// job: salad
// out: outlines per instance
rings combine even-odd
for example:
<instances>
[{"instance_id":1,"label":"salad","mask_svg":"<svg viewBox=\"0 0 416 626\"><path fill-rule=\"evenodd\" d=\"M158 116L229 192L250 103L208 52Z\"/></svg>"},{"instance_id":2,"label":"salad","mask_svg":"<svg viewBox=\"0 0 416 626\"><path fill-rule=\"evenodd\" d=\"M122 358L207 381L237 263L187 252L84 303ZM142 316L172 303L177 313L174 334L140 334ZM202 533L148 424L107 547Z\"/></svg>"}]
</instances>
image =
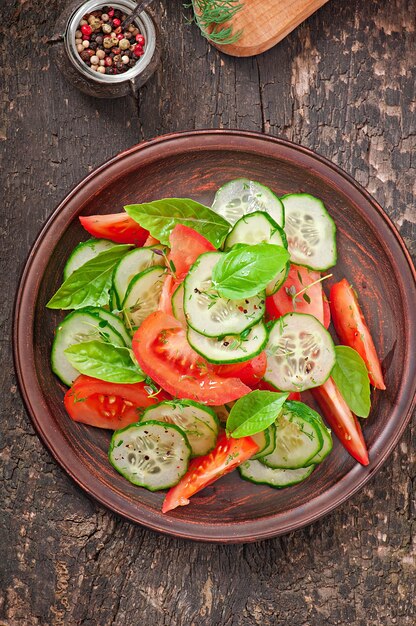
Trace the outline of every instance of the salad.
<instances>
[{"instance_id":1,"label":"salad","mask_svg":"<svg viewBox=\"0 0 416 626\"><path fill-rule=\"evenodd\" d=\"M336 225L321 200L304 193L288 194L280 198L260 183L243 178L227 182L218 190L211 208L187 198L169 198L124 207L123 213L80 217L81 225L93 237L78 244L66 262L62 284L46 306L70 311L57 327L51 351L52 370L68 388L63 402L71 419L88 425L113 431L108 454L111 466L133 484L154 491L168 489L162 508L163 513L188 503L191 496L237 467L242 479L276 488L289 487L307 479L332 450L332 432L351 455L364 466L370 462L358 417L367 418L371 408L370 386L385 390L379 359L353 287L346 279L333 283L327 300L323 286L337 260ZM322 416L302 401L301 394L310 389L322 412ZM340 345L336 345L328 329L332 320Z\"/></svg>"}]
</instances>

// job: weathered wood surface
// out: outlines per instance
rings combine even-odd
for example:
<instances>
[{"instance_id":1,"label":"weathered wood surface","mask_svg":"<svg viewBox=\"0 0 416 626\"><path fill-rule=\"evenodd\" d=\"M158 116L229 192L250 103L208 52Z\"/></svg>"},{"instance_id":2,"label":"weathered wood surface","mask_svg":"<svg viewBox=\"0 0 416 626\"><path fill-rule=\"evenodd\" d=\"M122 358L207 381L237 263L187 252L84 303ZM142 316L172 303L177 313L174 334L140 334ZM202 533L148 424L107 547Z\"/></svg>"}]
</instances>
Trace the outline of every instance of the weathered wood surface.
<instances>
[{"instance_id":1,"label":"weathered wood surface","mask_svg":"<svg viewBox=\"0 0 416 626\"><path fill-rule=\"evenodd\" d=\"M331 1L279 45L256 59L234 59L221 55L185 23L181 2L156 2L163 35L163 60L158 72L142 90L138 101L98 101L76 92L50 64L48 37L62 4L56 0L3 1L1 5L2 57L0 147L2 154L1 292L7 303L1 308L2 351L1 370L2 407L0 449L1 504L0 515L0 626L122 626L139 623L147 625L296 626L346 625L369 626L414 624L415 553L413 539L416 512L411 488L415 475L415 444L410 427L386 466L364 490L320 522L285 537L245 546L222 546L194 544L165 537L127 523L88 499L52 460L39 441L22 406L14 378L9 337L13 295L27 252L44 220L74 183L105 159L140 140L179 129L234 127L281 135L317 150L352 174L380 201L401 231L410 249L415 253L414 162L416 124L415 107L415 4L413 0Z\"/></svg>"}]
</instances>

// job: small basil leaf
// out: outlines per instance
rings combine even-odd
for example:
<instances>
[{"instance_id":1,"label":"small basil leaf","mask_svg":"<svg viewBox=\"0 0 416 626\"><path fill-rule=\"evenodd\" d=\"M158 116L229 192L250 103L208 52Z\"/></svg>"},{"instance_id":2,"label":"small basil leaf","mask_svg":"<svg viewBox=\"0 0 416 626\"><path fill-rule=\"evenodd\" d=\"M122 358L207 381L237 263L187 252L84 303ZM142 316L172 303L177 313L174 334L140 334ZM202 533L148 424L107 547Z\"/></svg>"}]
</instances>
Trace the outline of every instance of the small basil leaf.
<instances>
[{"instance_id":1,"label":"small basil leaf","mask_svg":"<svg viewBox=\"0 0 416 626\"><path fill-rule=\"evenodd\" d=\"M369 375L364 361L358 353L352 348L345 346L335 346L336 356L336 361L331 373L331 375L341 394L348 405L352 412L361 417L368 417L371 408Z\"/></svg>"},{"instance_id":2,"label":"small basil leaf","mask_svg":"<svg viewBox=\"0 0 416 626\"><path fill-rule=\"evenodd\" d=\"M249 393L238 400L232 408L227 420L226 428L233 438L238 438L255 434L264 430L274 422L279 415L289 394L285 393L256 390Z\"/></svg>"},{"instance_id":3,"label":"small basil leaf","mask_svg":"<svg viewBox=\"0 0 416 626\"><path fill-rule=\"evenodd\" d=\"M111 286L113 270L121 257L128 252L131 246L127 245L116 245L111 248L102 252L84 264L76 270L68 277L48 303L46 306L51 309L77 309L88 306L104 306L109 304L109 290Z\"/></svg>"},{"instance_id":4,"label":"small basil leaf","mask_svg":"<svg viewBox=\"0 0 416 626\"><path fill-rule=\"evenodd\" d=\"M164 244L169 245L169 234L177 224L182 224L195 230L211 242L216 248L220 247L231 226L224 218L207 207L193 200L184 198L167 198L151 202L124 206L125 211L154 237Z\"/></svg>"},{"instance_id":5,"label":"small basil leaf","mask_svg":"<svg viewBox=\"0 0 416 626\"><path fill-rule=\"evenodd\" d=\"M236 300L253 296L264 290L268 284L278 273L282 271L289 259L289 254L285 248L272 244L262 243L254 245L247 245L243 247L235 248L224 254L214 267L212 275L213 285L222 297Z\"/></svg>"},{"instance_id":6,"label":"small basil leaf","mask_svg":"<svg viewBox=\"0 0 416 626\"><path fill-rule=\"evenodd\" d=\"M92 341L73 345L65 350L65 354L72 366L81 373L104 381L116 383L136 383L145 380L146 377L136 363L134 363L131 357L131 351L127 348L115 346L111 344L96 341Z\"/></svg>"}]
</instances>

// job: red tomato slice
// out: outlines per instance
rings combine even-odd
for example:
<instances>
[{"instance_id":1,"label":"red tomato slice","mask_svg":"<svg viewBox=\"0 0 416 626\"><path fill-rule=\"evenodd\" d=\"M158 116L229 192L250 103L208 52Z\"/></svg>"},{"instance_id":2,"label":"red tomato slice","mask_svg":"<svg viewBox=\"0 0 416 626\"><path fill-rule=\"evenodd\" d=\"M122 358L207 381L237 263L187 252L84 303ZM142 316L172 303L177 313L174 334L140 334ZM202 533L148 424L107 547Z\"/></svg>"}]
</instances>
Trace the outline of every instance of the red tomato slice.
<instances>
[{"instance_id":1,"label":"red tomato slice","mask_svg":"<svg viewBox=\"0 0 416 626\"><path fill-rule=\"evenodd\" d=\"M177 485L169 490L163 503L162 512L165 513L178 507L188 505L190 497L229 472L258 452L259 447L251 437L245 437L238 439L228 438L224 431L219 435L215 449L205 456L196 458L191 461L187 472Z\"/></svg>"},{"instance_id":2,"label":"red tomato slice","mask_svg":"<svg viewBox=\"0 0 416 626\"><path fill-rule=\"evenodd\" d=\"M281 392L278 388L262 379L258 384L257 383L256 389L277 392ZM288 400L294 400L299 401L301 400L301 396L300 392L291 392L288 397Z\"/></svg>"},{"instance_id":3,"label":"red tomato slice","mask_svg":"<svg viewBox=\"0 0 416 626\"><path fill-rule=\"evenodd\" d=\"M245 385L237 378L223 379L210 370L207 362L190 347L186 337L186 331L176 319L158 310L148 316L135 333L133 339L133 350L141 368L161 387L176 397L190 399L210 405L220 405L237 399L250 392L250 388Z\"/></svg>"},{"instance_id":4,"label":"red tomato slice","mask_svg":"<svg viewBox=\"0 0 416 626\"><path fill-rule=\"evenodd\" d=\"M143 409L170 398L165 392L161 391L153 397L148 397L152 392L151 387L144 382L132 384L119 384L106 382L83 375L80 375L65 395L64 402L67 412L74 421L81 422L92 426L114 430L120 429L139 420Z\"/></svg>"},{"instance_id":5,"label":"red tomato slice","mask_svg":"<svg viewBox=\"0 0 416 626\"><path fill-rule=\"evenodd\" d=\"M159 310L169 315L173 316L172 305L171 299L174 292L178 285L178 284L170 273L165 277L162 289L158 309Z\"/></svg>"},{"instance_id":6,"label":"red tomato slice","mask_svg":"<svg viewBox=\"0 0 416 626\"><path fill-rule=\"evenodd\" d=\"M174 227L170 234L169 238L171 250L169 259L174 262L176 278L180 281L184 279L191 266L201 254L212 251L215 251L215 247L203 236L191 228L179 224Z\"/></svg>"},{"instance_id":7,"label":"red tomato slice","mask_svg":"<svg viewBox=\"0 0 416 626\"><path fill-rule=\"evenodd\" d=\"M83 227L94 237L108 239L114 242L122 244L133 244L138 247L142 247L148 235L148 231L144 229L127 214L125 212L121 213L104 215L80 216L80 221Z\"/></svg>"},{"instance_id":8,"label":"red tomato slice","mask_svg":"<svg viewBox=\"0 0 416 626\"><path fill-rule=\"evenodd\" d=\"M330 324L331 320L331 314L329 302L324 292L323 293L323 324L325 328L328 328Z\"/></svg>"},{"instance_id":9,"label":"red tomato slice","mask_svg":"<svg viewBox=\"0 0 416 626\"><path fill-rule=\"evenodd\" d=\"M343 446L349 453L354 458L363 465L368 465L369 461L368 452L359 421L349 408L331 377L322 386L312 389L312 393L322 410L326 421L334 432Z\"/></svg>"},{"instance_id":10,"label":"red tomato slice","mask_svg":"<svg viewBox=\"0 0 416 626\"><path fill-rule=\"evenodd\" d=\"M295 307L292 296L286 291L289 290L295 295L312 283L320 279L320 274L301 266L291 265L289 271L287 278L279 290L274 294L266 298L266 310L270 319L276 319L286 314L295 310L300 313L305 313L313 315L322 323L324 323L324 310L322 286L320 282L307 289L307 291L296 297ZM304 296L306 293L306 301Z\"/></svg>"},{"instance_id":11,"label":"red tomato slice","mask_svg":"<svg viewBox=\"0 0 416 626\"><path fill-rule=\"evenodd\" d=\"M374 343L359 304L355 292L348 282L345 278L331 287L330 296L330 306L334 325L337 335L342 343L354 349L358 352L365 362L368 370L371 384L375 387L382 390L386 389L380 364Z\"/></svg>"},{"instance_id":12,"label":"red tomato slice","mask_svg":"<svg viewBox=\"0 0 416 626\"><path fill-rule=\"evenodd\" d=\"M266 353L263 352L248 361L242 363L215 365L212 368L215 373L222 377L227 378L234 377L239 378L242 382L250 387L255 387L260 381L264 375L267 367L267 360Z\"/></svg>"}]
</instances>

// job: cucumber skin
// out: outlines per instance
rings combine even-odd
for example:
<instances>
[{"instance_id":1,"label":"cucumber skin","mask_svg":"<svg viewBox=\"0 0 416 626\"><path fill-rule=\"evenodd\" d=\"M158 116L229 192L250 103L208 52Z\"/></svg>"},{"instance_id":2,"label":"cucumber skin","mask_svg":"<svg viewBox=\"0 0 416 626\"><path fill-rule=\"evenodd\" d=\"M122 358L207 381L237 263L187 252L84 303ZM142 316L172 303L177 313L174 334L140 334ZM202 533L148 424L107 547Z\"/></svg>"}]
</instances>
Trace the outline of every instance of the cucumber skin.
<instances>
[{"instance_id":1,"label":"cucumber skin","mask_svg":"<svg viewBox=\"0 0 416 626\"><path fill-rule=\"evenodd\" d=\"M238 467L240 477L244 480L253 484L262 485L266 485L274 489L282 489L293 486L299 484L305 480L310 477L315 468L312 464L309 468L311 468L310 472L300 480L285 484L280 486L271 484L263 479L263 481L259 480L255 480L243 475L240 467ZM258 458L259 462L262 461Z\"/></svg>"},{"instance_id":2,"label":"cucumber skin","mask_svg":"<svg viewBox=\"0 0 416 626\"><path fill-rule=\"evenodd\" d=\"M193 350L194 350L207 361L210 363L219 365L241 363L245 362L259 355L264 349L268 341L268 332L266 327L265 339L263 343L257 350L244 357L226 361L216 360L208 357L199 349L194 346L189 339L188 335L190 330L187 331L187 339ZM229 334L227 336L234 336ZM233 335L238 337L239 335ZM218 339L222 339L219 336Z\"/></svg>"},{"instance_id":3,"label":"cucumber skin","mask_svg":"<svg viewBox=\"0 0 416 626\"><path fill-rule=\"evenodd\" d=\"M114 281L114 278L119 265L128 255L142 249L146 250L150 249L151 251L156 248L157 249L166 250L166 247L158 244L154 246L145 246L131 250L120 260L114 269L113 274L112 280L112 284L111 288L114 294L114 300L117 306L117 310L121 310L123 303L120 299L119 294ZM158 265L152 265L147 268L141 272L137 272L136 276L141 273L147 269L150 269ZM123 300L124 300L127 294L128 289L129 285L128 284ZM164 265L160 265L161 268Z\"/></svg>"},{"instance_id":4,"label":"cucumber skin","mask_svg":"<svg viewBox=\"0 0 416 626\"><path fill-rule=\"evenodd\" d=\"M267 447L262 450L261 450L250 458L250 460L259 460L264 456L273 452L276 444L276 428L274 424L271 424L268 428L269 434L271 430L273 434L271 436L273 439L273 448L269 451L267 451ZM263 451L266 450L266 452Z\"/></svg>"},{"instance_id":5,"label":"cucumber skin","mask_svg":"<svg viewBox=\"0 0 416 626\"><path fill-rule=\"evenodd\" d=\"M241 217L234 225L232 229L225 239L223 247L224 251L229 251L235 243L230 246L227 242L229 242L232 235L235 230L238 226L239 222L248 217L251 219L259 214L263 217L269 222L271 227L275 229L279 234L287 250L288 246L286 234L282 227L274 220L272 216L267 213L263 211L254 211L256 212L246 214ZM238 243L243 243L241 242L235 242Z\"/></svg>"},{"instance_id":6,"label":"cucumber skin","mask_svg":"<svg viewBox=\"0 0 416 626\"><path fill-rule=\"evenodd\" d=\"M117 244L105 239L92 237L85 241L79 242L72 251L65 264L63 272L63 281L65 281L71 274L68 273L68 267L71 261L76 254L85 247L88 247L93 245L104 241L108 243L108 249ZM82 263L81 265L78 267L82 267ZM98 251L97 255L100 253Z\"/></svg>"},{"instance_id":7,"label":"cucumber skin","mask_svg":"<svg viewBox=\"0 0 416 626\"><path fill-rule=\"evenodd\" d=\"M182 429L173 424L169 424L165 422L161 422L154 420L149 420L145 422L139 422L131 424L124 428L113 432L108 451L108 458L111 465L116 471L133 485L143 487L150 491L154 492L169 489L174 486L176 486L181 479L187 472L189 463L192 457L192 451L186 435ZM175 429L182 435L189 452L188 458L184 472L179 476L178 481L169 485L158 487L154 489L143 484L134 482L116 467L111 458L111 454L116 446L114 444L114 440L117 435L124 432L133 427L145 426L147 425L152 426L156 425Z\"/></svg>"},{"instance_id":8,"label":"cucumber skin","mask_svg":"<svg viewBox=\"0 0 416 626\"><path fill-rule=\"evenodd\" d=\"M328 217L332 223L332 238L334 242L334 262L324 267L319 268L295 261L293 263L307 268L308 269L321 272L326 271L331 268L335 266L338 260L338 251L336 241L336 226L335 222L332 217L329 213L324 204L320 199L313 196L311 194L303 193L296 194L292 193L293 194L286 194L280 197L280 199L284 207L284 199L290 196L302 196L310 198L317 200L321 203L324 210Z\"/></svg>"}]
</instances>

